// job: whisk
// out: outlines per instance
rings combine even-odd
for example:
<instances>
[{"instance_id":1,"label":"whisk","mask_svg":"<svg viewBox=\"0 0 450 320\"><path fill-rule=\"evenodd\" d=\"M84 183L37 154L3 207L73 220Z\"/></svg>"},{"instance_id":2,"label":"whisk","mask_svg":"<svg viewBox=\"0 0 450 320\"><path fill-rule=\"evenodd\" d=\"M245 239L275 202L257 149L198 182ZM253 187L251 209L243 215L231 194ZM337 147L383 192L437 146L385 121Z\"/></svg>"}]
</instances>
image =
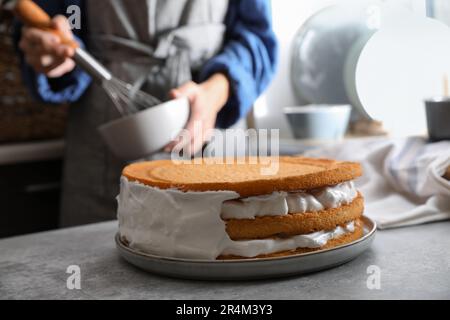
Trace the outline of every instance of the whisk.
<instances>
[{"instance_id":1,"label":"whisk","mask_svg":"<svg viewBox=\"0 0 450 320\"><path fill-rule=\"evenodd\" d=\"M161 104L161 101L155 97L140 90L138 90L130 84L113 77L110 80L102 79L101 84L104 89L121 115L125 116L126 115L137 113L150 107ZM93 74L87 71L89 73L93 76Z\"/></svg>"},{"instance_id":2,"label":"whisk","mask_svg":"<svg viewBox=\"0 0 450 320\"><path fill-rule=\"evenodd\" d=\"M133 114L161 103L161 101L153 96L142 91L130 84L115 78L105 67L86 51L82 49L76 41L67 38L57 30L53 28L50 16L31 0L19 0L15 2L14 11L16 15L25 25L54 33L59 37L62 43L75 49L73 60L101 85L112 101L115 107L122 116Z\"/></svg>"}]
</instances>

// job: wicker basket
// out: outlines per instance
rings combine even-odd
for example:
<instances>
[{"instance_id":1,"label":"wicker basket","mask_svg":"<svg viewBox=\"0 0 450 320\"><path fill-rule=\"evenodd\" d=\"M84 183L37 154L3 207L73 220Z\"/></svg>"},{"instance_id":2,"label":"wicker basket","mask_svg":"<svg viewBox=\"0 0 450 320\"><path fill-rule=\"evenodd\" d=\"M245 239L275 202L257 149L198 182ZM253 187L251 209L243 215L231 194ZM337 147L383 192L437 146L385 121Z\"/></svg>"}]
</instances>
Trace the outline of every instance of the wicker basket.
<instances>
[{"instance_id":1,"label":"wicker basket","mask_svg":"<svg viewBox=\"0 0 450 320\"><path fill-rule=\"evenodd\" d=\"M11 15L2 12L0 18L0 124L0 143L59 138L63 136L67 117L67 106L49 105L38 103L33 100L22 82L18 59L12 42L11 31Z\"/></svg>"}]
</instances>

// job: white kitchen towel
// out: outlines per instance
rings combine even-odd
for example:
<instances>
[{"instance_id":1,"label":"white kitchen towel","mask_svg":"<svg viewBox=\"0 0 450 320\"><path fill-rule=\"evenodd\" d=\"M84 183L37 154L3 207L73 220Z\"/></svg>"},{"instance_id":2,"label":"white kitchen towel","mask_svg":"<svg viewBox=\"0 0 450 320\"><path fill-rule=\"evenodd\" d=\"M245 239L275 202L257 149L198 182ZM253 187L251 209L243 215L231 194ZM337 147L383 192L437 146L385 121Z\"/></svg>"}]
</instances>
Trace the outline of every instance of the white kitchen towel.
<instances>
[{"instance_id":1,"label":"white kitchen towel","mask_svg":"<svg viewBox=\"0 0 450 320\"><path fill-rule=\"evenodd\" d=\"M365 174L355 182L357 186L364 196L366 205L365 214L376 221L380 229L407 226L442 220L450 219L450 182L443 178L446 168L450 166L450 142L428 143L424 138L413 137L402 139L395 139L377 138L349 140L335 145L307 151L304 156L333 158L343 160L361 162Z\"/></svg>"}]
</instances>

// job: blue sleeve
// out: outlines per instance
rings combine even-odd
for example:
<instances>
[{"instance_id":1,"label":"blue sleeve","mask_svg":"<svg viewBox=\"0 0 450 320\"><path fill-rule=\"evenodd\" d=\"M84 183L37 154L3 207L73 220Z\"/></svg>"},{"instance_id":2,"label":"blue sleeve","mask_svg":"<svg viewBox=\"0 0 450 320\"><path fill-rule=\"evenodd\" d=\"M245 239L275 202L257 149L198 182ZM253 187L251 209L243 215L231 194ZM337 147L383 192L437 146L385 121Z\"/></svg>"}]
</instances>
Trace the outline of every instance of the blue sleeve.
<instances>
[{"instance_id":1,"label":"blue sleeve","mask_svg":"<svg viewBox=\"0 0 450 320\"><path fill-rule=\"evenodd\" d=\"M36 73L30 66L25 63L22 52L18 48L21 63L23 79L32 94L34 98L46 103L52 103L56 104L76 102L82 96L91 83L91 78L83 71L78 66L71 72L59 78L53 78L51 79L40 73ZM42 1L36 1L47 13L52 16L65 13L65 8L70 4L76 4L81 5L80 1L68 1L52 0ZM20 23L16 23L14 37L16 45L20 39L20 33L21 27ZM82 47L84 47L81 34L75 31L75 37Z\"/></svg>"},{"instance_id":2,"label":"blue sleeve","mask_svg":"<svg viewBox=\"0 0 450 320\"><path fill-rule=\"evenodd\" d=\"M200 73L200 81L204 81L215 72L223 72L227 75L231 83L232 91L228 102L218 115L217 126L221 128L226 128L236 123L240 118L245 116L261 93L266 89L273 77L276 68L278 57L278 44L272 29L270 0L230 0L226 21L227 30L223 50L205 64Z\"/></svg>"}]
</instances>

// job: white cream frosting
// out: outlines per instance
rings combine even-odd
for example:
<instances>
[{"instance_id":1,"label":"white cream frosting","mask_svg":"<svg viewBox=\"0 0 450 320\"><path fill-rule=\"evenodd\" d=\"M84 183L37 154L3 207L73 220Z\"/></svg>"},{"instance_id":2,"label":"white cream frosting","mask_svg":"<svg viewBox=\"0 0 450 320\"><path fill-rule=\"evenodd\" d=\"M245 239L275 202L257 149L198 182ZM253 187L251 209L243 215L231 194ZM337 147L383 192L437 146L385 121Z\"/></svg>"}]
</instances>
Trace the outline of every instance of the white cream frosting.
<instances>
[{"instance_id":1,"label":"white cream frosting","mask_svg":"<svg viewBox=\"0 0 450 320\"><path fill-rule=\"evenodd\" d=\"M221 216L224 219L252 219L262 216L269 216L286 215L290 213L294 213L317 212L325 209L336 208L352 202L357 196L357 191L352 181L307 192L275 192L269 195L251 197L240 199L236 199L225 201L222 207Z\"/></svg>"},{"instance_id":2,"label":"white cream frosting","mask_svg":"<svg viewBox=\"0 0 450 320\"><path fill-rule=\"evenodd\" d=\"M171 189L164 190L129 181L122 176L120 193L118 197L118 209L119 231L128 241L130 246L141 251L168 257L200 259L215 259L231 241L225 230L225 225L220 217L220 209L223 202L240 196L236 193L227 191L219 192L183 192Z\"/></svg>"},{"instance_id":3,"label":"white cream frosting","mask_svg":"<svg viewBox=\"0 0 450 320\"><path fill-rule=\"evenodd\" d=\"M232 254L247 257L294 249L299 247L316 248L322 246L329 240L346 232L352 232L352 225L348 224L345 228L339 227L329 232L322 231L306 235L297 236L286 239L238 241L231 240L225 230L225 224L221 217L222 204L226 201L239 198L239 194L231 191L205 192L183 192L174 189L164 190L129 181L125 177L121 177L121 190L118 198L118 209L119 233L128 240L130 247L145 252L161 256L194 259L204 259L213 260L222 254Z\"/></svg>"},{"instance_id":4,"label":"white cream frosting","mask_svg":"<svg viewBox=\"0 0 450 320\"><path fill-rule=\"evenodd\" d=\"M232 244L225 249L222 254L227 255L233 255L246 257L250 257L277 252L292 250L299 248L318 248L326 244L330 240L343 235L347 233L351 233L355 231L354 222L350 222L344 227L339 226L335 229L331 231L321 231L309 234L295 236L284 239L269 239L259 240L237 241L232 241Z\"/></svg>"}]
</instances>

